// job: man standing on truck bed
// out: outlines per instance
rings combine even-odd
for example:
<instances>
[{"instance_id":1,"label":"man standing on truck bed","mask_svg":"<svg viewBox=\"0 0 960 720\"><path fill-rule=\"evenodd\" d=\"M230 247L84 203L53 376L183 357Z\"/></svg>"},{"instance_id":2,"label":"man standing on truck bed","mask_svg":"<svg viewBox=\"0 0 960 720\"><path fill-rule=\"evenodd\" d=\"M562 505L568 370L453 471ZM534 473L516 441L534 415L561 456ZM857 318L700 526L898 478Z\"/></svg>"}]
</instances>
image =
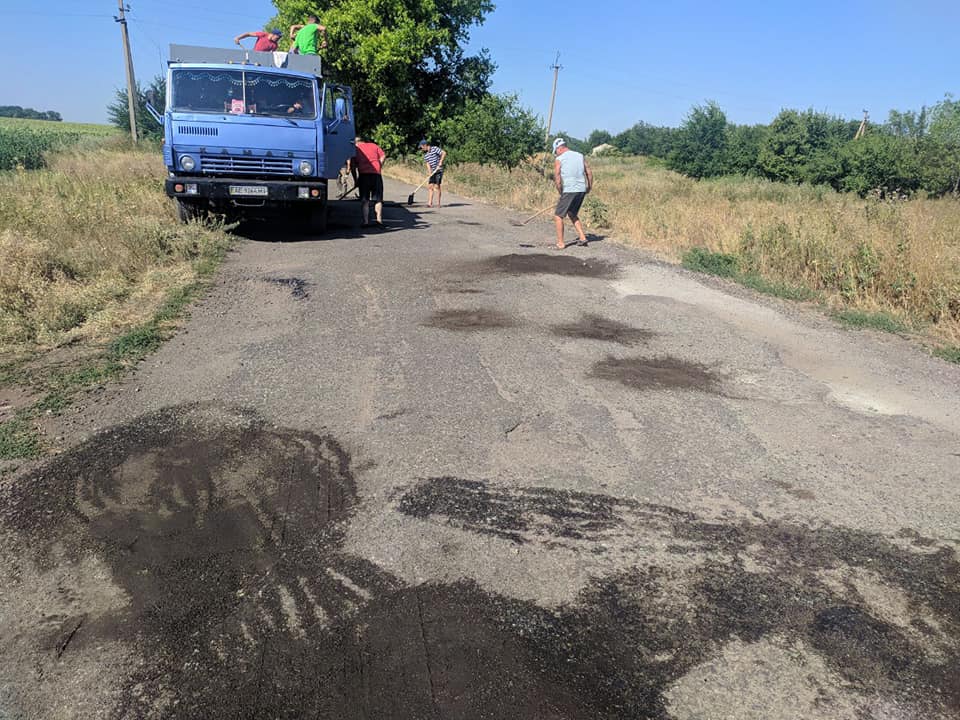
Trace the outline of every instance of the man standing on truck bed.
<instances>
[{"instance_id":1,"label":"man standing on truck bed","mask_svg":"<svg viewBox=\"0 0 960 720\"><path fill-rule=\"evenodd\" d=\"M256 37L257 39L253 49L258 52L273 52L277 50L280 41L282 37L282 32L278 29L273 28L269 32L257 31L243 33L235 37L235 43L240 45L243 38Z\"/></svg>"},{"instance_id":2,"label":"man standing on truck bed","mask_svg":"<svg viewBox=\"0 0 960 720\"><path fill-rule=\"evenodd\" d=\"M386 156L382 149L375 143L363 141L359 136L355 139L356 149L356 155L347 161L348 170L355 175L355 183L358 188L361 201L362 227L369 227L369 203L373 200L377 227L383 228L382 218L383 182L381 172Z\"/></svg>"},{"instance_id":3,"label":"man standing on truck bed","mask_svg":"<svg viewBox=\"0 0 960 720\"><path fill-rule=\"evenodd\" d=\"M325 26L320 25L317 15L310 15L307 19L307 25L292 25L290 29L290 36L293 41L290 49L294 52L307 55L317 55L320 49L327 47Z\"/></svg>"},{"instance_id":4,"label":"man standing on truck bed","mask_svg":"<svg viewBox=\"0 0 960 720\"><path fill-rule=\"evenodd\" d=\"M428 202L427 207L432 207L434 193L436 190L437 200L437 208L441 205L443 165L446 155L446 151L436 146L431 146L427 140L424 139L419 142L420 151L424 153L424 159L427 169L430 174L428 182Z\"/></svg>"},{"instance_id":5,"label":"man standing on truck bed","mask_svg":"<svg viewBox=\"0 0 960 720\"><path fill-rule=\"evenodd\" d=\"M592 174L582 154L568 149L563 138L555 138L552 147L556 156L554 176L556 189L561 194L555 210L555 221L557 237L557 249L564 249L563 228L564 216L569 217L579 236L579 245L586 246L588 242L578 215L585 196L592 188Z\"/></svg>"}]
</instances>

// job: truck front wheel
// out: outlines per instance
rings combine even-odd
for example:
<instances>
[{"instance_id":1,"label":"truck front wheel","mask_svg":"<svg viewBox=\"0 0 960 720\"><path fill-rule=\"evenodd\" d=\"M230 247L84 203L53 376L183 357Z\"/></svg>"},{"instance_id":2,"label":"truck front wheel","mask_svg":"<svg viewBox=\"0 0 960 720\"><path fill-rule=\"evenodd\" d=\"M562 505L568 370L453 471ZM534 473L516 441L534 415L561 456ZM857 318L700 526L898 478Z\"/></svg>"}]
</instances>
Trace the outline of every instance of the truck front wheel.
<instances>
[{"instance_id":1,"label":"truck front wheel","mask_svg":"<svg viewBox=\"0 0 960 720\"><path fill-rule=\"evenodd\" d=\"M302 223L303 231L308 234L322 234L326 232L327 226L327 207L325 202L321 205L309 205L303 208Z\"/></svg>"}]
</instances>

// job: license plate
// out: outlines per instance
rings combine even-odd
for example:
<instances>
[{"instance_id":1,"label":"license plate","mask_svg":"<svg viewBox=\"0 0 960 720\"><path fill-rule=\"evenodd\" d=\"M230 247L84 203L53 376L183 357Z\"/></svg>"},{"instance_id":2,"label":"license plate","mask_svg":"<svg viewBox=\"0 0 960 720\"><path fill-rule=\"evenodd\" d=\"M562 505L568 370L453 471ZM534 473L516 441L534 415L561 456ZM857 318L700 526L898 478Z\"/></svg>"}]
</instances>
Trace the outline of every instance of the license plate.
<instances>
[{"instance_id":1,"label":"license plate","mask_svg":"<svg viewBox=\"0 0 960 720\"><path fill-rule=\"evenodd\" d=\"M229 188L229 194L233 196L268 196L268 188L264 186L231 185Z\"/></svg>"}]
</instances>

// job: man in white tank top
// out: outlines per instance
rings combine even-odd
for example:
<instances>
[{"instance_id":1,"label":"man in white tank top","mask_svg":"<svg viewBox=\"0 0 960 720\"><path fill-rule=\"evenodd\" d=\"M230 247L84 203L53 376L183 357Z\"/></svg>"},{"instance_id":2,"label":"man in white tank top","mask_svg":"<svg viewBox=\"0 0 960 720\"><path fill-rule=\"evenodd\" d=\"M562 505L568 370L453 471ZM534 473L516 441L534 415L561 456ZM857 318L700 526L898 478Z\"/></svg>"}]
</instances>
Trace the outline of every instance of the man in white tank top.
<instances>
[{"instance_id":1,"label":"man in white tank top","mask_svg":"<svg viewBox=\"0 0 960 720\"><path fill-rule=\"evenodd\" d=\"M557 236L557 249L566 248L563 237L563 217L569 217L579 236L579 244L585 247L588 243L578 213L586 194L592 189L592 173L582 154L569 149L563 138L556 138L553 143L553 150L556 156L554 177L556 187L560 196L555 212L555 221Z\"/></svg>"}]
</instances>

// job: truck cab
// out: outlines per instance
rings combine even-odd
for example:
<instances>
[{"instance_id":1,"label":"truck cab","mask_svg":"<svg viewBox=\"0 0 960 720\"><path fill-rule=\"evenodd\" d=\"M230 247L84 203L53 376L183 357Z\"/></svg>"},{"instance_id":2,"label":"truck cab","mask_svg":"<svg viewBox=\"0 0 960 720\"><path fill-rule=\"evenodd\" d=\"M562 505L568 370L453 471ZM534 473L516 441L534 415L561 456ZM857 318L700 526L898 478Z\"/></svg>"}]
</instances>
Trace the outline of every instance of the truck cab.
<instances>
[{"instance_id":1,"label":"truck cab","mask_svg":"<svg viewBox=\"0 0 960 720\"><path fill-rule=\"evenodd\" d=\"M285 216L300 220L309 232L325 231L328 205L327 184L354 153L355 128L350 87L324 80L319 56L171 45L168 67L166 107L162 115L150 106L151 113L164 127L163 157L168 173L164 189L175 200L182 221L215 212L232 217Z\"/></svg>"}]
</instances>

